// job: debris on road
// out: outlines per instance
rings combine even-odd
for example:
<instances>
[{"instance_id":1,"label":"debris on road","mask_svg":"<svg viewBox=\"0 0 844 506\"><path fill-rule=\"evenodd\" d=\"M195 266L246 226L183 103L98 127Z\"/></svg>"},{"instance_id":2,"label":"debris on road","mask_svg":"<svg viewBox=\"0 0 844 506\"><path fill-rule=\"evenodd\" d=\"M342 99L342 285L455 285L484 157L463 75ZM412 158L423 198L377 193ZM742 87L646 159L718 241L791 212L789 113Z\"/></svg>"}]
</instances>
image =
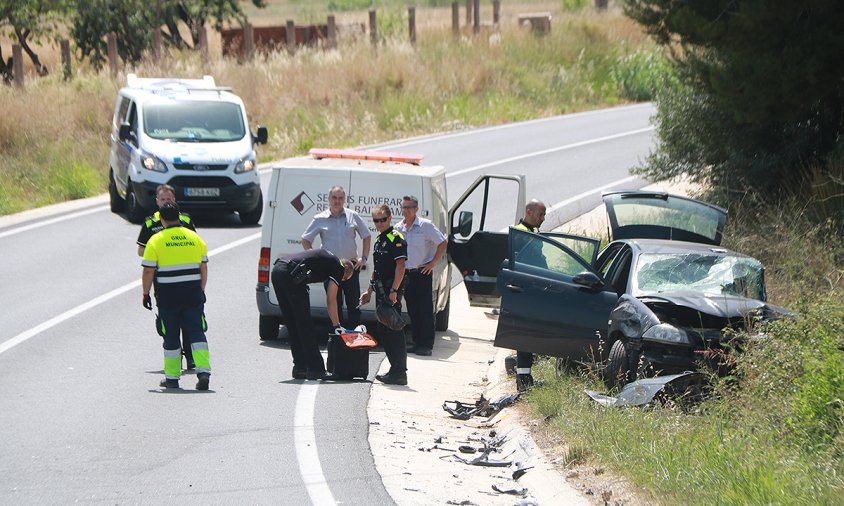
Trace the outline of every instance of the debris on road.
<instances>
[{"instance_id":1,"label":"debris on road","mask_svg":"<svg viewBox=\"0 0 844 506\"><path fill-rule=\"evenodd\" d=\"M520 395L518 392L500 397L495 401L491 402L482 395L474 404L470 404L459 401L444 401L442 408L449 413L454 418L461 420L468 420L473 416L488 417L492 417L504 408L516 402ZM448 405L453 404L453 408Z\"/></svg>"}]
</instances>

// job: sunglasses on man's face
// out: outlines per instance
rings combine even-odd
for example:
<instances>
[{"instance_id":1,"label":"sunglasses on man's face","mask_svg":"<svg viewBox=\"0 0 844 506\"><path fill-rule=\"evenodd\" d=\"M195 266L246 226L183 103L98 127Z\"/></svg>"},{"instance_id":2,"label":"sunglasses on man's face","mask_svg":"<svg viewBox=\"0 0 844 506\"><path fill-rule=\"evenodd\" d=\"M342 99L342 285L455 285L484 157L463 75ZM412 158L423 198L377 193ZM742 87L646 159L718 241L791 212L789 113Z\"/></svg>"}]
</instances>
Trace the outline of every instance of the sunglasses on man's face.
<instances>
[{"instance_id":1,"label":"sunglasses on man's face","mask_svg":"<svg viewBox=\"0 0 844 506\"><path fill-rule=\"evenodd\" d=\"M388 216L381 218L373 218L373 222L376 223L382 223L387 221L391 218Z\"/></svg>"}]
</instances>

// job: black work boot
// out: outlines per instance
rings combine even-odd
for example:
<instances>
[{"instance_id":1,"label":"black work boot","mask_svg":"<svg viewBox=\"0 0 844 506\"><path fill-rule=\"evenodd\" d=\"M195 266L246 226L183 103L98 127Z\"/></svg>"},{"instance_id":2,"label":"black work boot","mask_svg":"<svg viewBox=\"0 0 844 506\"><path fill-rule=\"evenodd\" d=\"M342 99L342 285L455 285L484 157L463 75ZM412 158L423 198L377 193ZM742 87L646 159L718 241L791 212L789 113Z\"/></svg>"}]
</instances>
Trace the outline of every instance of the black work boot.
<instances>
[{"instance_id":1,"label":"black work boot","mask_svg":"<svg viewBox=\"0 0 844 506\"><path fill-rule=\"evenodd\" d=\"M385 384L398 385L407 385L408 382L406 373L387 373L389 374L378 375L377 374L375 378L379 381Z\"/></svg>"},{"instance_id":2,"label":"black work boot","mask_svg":"<svg viewBox=\"0 0 844 506\"><path fill-rule=\"evenodd\" d=\"M160 386L169 389L175 389L179 388L179 380L175 379L168 379L166 378L160 381Z\"/></svg>"},{"instance_id":3,"label":"black work boot","mask_svg":"<svg viewBox=\"0 0 844 506\"><path fill-rule=\"evenodd\" d=\"M306 371L302 370L301 370L294 365L291 374L293 379L306 379Z\"/></svg>"},{"instance_id":4,"label":"black work boot","mask_svg":"<svg viewBox=\"0 0 844 506\"><path fill-rule=\"evenodd\" d=\"M531 374L516 374L516 381L517 391L521 393L525 392L534 386L534 380Z\"/></svg>"},{"instance_id":5,"label":"black work boot","mask_svg":"<svg viewBox=\"0 0 844 506\"><path fill-rule=\"evenodd\" d=\"M198 380L196 384L196 389L201 391L205 391L209 389L210 373L198 373L197 376Z\"/></svg>"}]
</instances>

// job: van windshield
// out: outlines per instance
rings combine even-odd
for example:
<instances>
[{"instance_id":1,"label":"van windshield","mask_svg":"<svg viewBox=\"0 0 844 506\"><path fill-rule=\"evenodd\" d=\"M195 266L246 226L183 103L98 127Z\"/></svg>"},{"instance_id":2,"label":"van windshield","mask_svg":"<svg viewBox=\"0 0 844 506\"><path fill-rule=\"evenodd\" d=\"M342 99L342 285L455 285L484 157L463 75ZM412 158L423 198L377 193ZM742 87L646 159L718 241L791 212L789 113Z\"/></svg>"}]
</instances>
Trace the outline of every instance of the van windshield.
<instances>
[{"instance_id":1,"label":"van windshield","mask_svg":"<svg viewBox=\"0 0 844 506\"><path fill-rule=\"evenodd\" d=\"M144 108L144 133L155 139L189 142L222 142L238 140L245 136L245 128L241 108L237 103L206 101L174 101L170 102L147 104Z\"/></svg>"}]
</instances>

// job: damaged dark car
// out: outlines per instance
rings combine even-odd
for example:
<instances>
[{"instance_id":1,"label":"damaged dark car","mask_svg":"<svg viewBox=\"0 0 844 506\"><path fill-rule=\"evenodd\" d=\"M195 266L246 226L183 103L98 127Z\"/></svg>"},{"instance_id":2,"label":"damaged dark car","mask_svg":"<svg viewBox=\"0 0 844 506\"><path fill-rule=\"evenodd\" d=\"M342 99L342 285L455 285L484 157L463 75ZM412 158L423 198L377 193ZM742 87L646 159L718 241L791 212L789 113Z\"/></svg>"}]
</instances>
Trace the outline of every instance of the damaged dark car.
<instances>
[{"instance_id":1,"label":"damaged dark car","mask_svg":"<svg viewBox=\"0 0 844 506\"><path fill-rule=\"evenodd\" d=\"M558 368L570 361L599 364L609 387L615 387L645 376L672 374L707 366L722 371L729 367L729 351L739 344L739 337L754 321L780 318L789 311L767 303L764 268L757 259L720 247L727 212L719 207L692 199L661 193L635 191L604 194L613 241L599 251L600 241L584 237L552 233L537 234L510 228L507 259L496 277L501 300L495 346L558 357Z\"/></svg>"}]
</instances>

